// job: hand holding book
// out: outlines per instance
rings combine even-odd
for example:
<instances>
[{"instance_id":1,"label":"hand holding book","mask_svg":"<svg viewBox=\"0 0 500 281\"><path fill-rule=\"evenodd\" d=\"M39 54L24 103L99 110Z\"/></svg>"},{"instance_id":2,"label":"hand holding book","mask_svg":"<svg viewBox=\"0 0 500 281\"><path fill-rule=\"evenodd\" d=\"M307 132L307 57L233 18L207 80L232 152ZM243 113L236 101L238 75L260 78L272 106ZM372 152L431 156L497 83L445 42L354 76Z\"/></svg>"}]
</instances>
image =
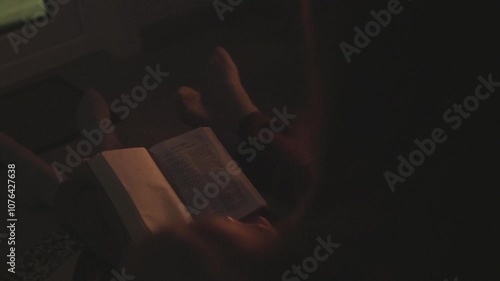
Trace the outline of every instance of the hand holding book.
<instances>
[{"instance_id":1,"label":"hand holding book","mask_svg":"<svg viewBox=\"0 0 500 281\"><path fill-rule=\"evenodd\" d=\"M209 128L199 128L188 133L156 145L148 151L143 148L132 148L103 152L90 160L89 165L113 204L133 241L138 243L153 234L179 223L187 223L200 218L211 216L230 216L236 219L241 219L265 207L266 203L247 178L237 167L229 155ZM223 181L215 175L230 166L234 168L226 174Z\"/></svg>"}]
</instances>

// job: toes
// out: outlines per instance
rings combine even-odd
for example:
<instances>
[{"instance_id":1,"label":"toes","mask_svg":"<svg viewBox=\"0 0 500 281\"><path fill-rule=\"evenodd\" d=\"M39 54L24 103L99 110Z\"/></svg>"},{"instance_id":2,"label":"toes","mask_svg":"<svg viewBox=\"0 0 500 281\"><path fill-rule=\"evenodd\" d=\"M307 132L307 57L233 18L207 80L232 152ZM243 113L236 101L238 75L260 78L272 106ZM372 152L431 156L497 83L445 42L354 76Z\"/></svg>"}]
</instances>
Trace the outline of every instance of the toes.
<instances>
[{"instance_id":1,"label":"toes","mask_svg":"<svg viewBox=\"0 0 500 281\"><path fill-rule=\"evenodd\" d=\"M221 64L229 66L235 66L234 62L229 54L224 48L220 47L216 47L209 59L209 63L212 64Z\"/></svg>"},{"instance_id":2,"label":"toes","mask_svg":"<svg viewBox=\"0 0 500 281\"><path fill-rule=\"evenodd\" d=\"M184 120L191 125L200 125L200 123L206 123L210 119L210 115L208 111L202 102L201 95L200 93L193 89L188 87L182 87L177 90L177 94L179 98L181 105L181 113Z\"/></svg>"},{"instance_id":3,"label":"toes","mask_svg":"<svg viewBox=\"0 0 500 281\"><path fill-rule=\"evenodd\" d=\"M211 73L211 77L226 80L229 82L239 83L239 76L237 67L229 54L225 49L221 47L217 47L209 58L209 70ZM220 76L218 77L212 77L214 76Z\"/></svg>"}]
</instances>

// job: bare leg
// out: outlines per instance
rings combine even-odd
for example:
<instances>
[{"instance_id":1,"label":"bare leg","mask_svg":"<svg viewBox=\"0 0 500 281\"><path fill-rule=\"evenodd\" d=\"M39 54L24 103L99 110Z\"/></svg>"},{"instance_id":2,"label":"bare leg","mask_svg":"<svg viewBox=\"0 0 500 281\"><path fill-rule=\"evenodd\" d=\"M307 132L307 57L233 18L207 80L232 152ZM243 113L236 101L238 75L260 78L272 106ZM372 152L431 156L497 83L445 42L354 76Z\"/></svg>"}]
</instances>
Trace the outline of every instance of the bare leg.
<instances>
[{"instance_id":1,"label":"bare leg","mask_svg":"<svg viewBox=\"0 0 500 281\"><path fill-rule=\"evenodd\" d=\"M55 196L57 190L58 182L57 178L52 168L46 162L31 151L18 143L4 133L0 133L0 161L3 163L15 163L17 168L18 173L22 173L22 176L17 177L18 186L17 193L27 204L29 206L44 204L50 204Z\"/></svg>"},{"instance_id":2,"label":"bare leg","mask_svg":"<svg viewBox=\"0 0 500 281\"><path fill-rule=\"evenodd\" d=\"M42 159L27 148L23 146L5 134L0 132L0 162L4 163L14 163L20 168L19 172L24 174L18 180L21 188L17 189L18 195L26 202L28 207L39 205L43 205L54 206L57 191L60 184L58 180L57 176L51 166ZM78 112L78 120L79 124L82 129L88 129L99 128L99 124L103 118L110 118L110 113L106 102L98 92L91 91L82 98ZM97 152L105 150L121 148L122 146L115 133L104 134L102 144L96 148ZM63 180L68 179L64 176Z\"/></svg>"}]
</instances>

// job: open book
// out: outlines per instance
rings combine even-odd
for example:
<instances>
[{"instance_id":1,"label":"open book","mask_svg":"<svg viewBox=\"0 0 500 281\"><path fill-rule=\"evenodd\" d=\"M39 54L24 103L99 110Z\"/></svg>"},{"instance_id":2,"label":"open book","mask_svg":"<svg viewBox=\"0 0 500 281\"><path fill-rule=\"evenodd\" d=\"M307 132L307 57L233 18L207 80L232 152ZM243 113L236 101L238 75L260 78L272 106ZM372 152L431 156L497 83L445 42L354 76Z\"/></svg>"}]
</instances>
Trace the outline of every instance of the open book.
<instances>
[{"instance_id":1,"label":"open book","mask_svg":"<svg viewBox=\"0 0 500 281\"><path fill-rule=\"evenodd\" d=\"M210 216L230 216L235 219L243 218L266 206L266 202L239 168L237 164L224 148L210 128L198 128L182 135L160 143L147 150L143 148L124 149L102 152L89 160L89 166L108 195L133 242L139 242L151 234L177 223L187 223L200 218Z\"/></svg>"}]
</instances>

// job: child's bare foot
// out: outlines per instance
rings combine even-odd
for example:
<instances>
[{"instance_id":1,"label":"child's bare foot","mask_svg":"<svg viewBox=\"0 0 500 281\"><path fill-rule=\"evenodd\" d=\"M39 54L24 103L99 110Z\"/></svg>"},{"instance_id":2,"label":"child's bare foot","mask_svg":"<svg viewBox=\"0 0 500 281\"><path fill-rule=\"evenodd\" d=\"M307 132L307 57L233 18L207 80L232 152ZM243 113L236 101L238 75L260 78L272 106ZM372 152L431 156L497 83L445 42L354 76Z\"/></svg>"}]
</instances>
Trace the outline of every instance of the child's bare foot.
<instances>
[{"instance_id":1,"label":"child's bare foot","mask_svg":"<svg viewBox=\"0 0 500 281\"><path fill-rule=\"evenodd\" d=\"M254 105L241 83L237 67L225 49L218 47L210 57L207 68L206 82L206 86L202 94L191 88L187 87L182 87L178 90L186 115L191 117L192 120L208 120L223 123L225 123L234 129L238 125L242 118L251 113L258 111L258 108Z\"/></svg>"},{"instance_id":2,"label":"child's bare foot","mask_svg":"<svg viewBox=\"0 0 500 281\"><path fill-rule=\"evenodd\" d=\"M209 59L209 63L207 73L207 90L212 93L217 102L226 109L231 116L239 117L243 117L252 112L259 111L253 103L241 83L238 70L232 59L225 49L217 47Z\"/></svg>"},{"instance_id":3,"label":"child's bare foot","mask_svg":"<svg viewBox=\"0 0 500 281\"><path fill-rule=\"evenodd\" d=\"M89 90L82 98L80 102L77 114L78 127L81 131L85 130L89 131L97 129L100 130L102 120L110 120L110 112L108 104L101 94L94 90ZM101 144L96 146L96 152L100 152L106 150L118 149L123 147L115 132L107 133L101 131L103 135L103 140Z\"/></svg>"}]
</instances>

